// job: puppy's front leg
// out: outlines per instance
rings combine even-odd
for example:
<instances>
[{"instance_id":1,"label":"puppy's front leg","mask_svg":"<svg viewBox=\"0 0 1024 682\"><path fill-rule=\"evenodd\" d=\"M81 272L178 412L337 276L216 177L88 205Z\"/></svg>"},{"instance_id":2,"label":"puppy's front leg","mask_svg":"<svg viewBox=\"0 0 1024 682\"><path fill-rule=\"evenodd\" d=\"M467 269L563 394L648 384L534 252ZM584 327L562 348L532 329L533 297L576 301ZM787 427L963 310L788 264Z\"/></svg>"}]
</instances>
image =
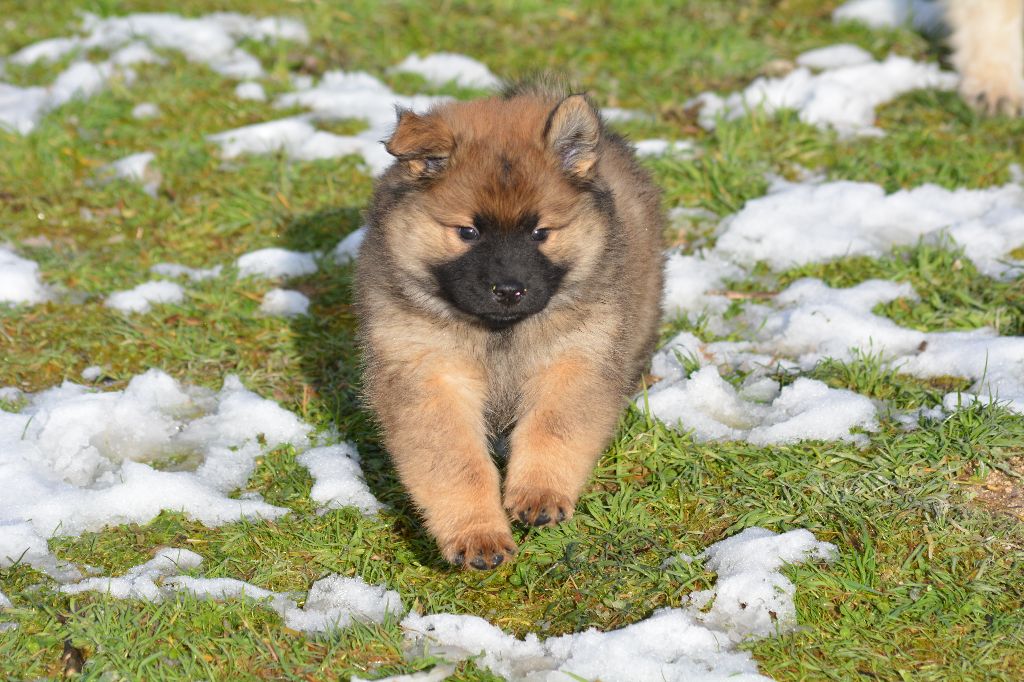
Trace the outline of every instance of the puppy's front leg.
<instances>
[{"instance_id":1,"label":"puppy's front leg","mask_svg":"<svg viewBox=\"0 0 1024 682\"><path fill-rule=\"evenodd\" d=\"M593 361L581 356L565 356L534 374L524 388L526 411L520 418L510 437L510 457L505 482L504 505L513 518L534 526L552 525L571 517L578 497L600 455L613 434L624 403L624 396L602 373L601 369Z\"/></svg>"},{"instance_id":2,"label":"puppy's front leg","mask_svg":"<svg viewBox=\"0 0 1024 682\"><path fill-rule=\"evenodd\" d=\"M403 483L423 515L427 527L449 562L477 569L494 568L515 554L516 548L501 504L499 474L489 455L483 414L486 395L486 380L482 370L472 363L455 361L440 352L403 349L389 354L389 365L372 367L369 374L368 393L382 423L385 442Z\"/></svg>"}]
</instances>

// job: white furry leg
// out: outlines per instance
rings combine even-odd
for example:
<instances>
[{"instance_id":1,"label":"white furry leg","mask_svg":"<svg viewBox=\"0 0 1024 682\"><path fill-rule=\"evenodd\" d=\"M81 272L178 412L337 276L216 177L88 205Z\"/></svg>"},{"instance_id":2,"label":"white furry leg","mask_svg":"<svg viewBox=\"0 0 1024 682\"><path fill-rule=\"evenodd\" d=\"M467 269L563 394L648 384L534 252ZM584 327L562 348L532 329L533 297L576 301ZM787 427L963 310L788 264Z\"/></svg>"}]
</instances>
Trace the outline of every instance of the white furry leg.
<instances>
[{"instance_id":1,"label":"white furry leg","mask_svg":"<svg viewBox=\"0 0 1024 682\"><path fill-rule=\"evenodd\" d=\"M953 64L961 75L960 93L967 102L984 113L1014 115L1024 113L1024 0L947 0L947 17L952 30Z\"/></svg>"}]
</instances>

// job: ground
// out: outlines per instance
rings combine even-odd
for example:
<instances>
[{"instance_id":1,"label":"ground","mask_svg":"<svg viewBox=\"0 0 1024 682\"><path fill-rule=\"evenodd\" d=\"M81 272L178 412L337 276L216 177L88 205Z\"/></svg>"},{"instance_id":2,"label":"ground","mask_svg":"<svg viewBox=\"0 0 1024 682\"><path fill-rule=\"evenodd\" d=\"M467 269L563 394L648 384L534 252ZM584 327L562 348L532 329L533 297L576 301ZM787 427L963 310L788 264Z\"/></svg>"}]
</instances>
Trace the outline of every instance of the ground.
<instances>
[{"instance_id":1,"label":"ground","mask_svg":"<svg viewBox=\"0 0 1024 682\"><path fill-rule=\"evenodd\" d=\"M512 633L549 635L630 624L715 582L701 562L661 564L681 552L692 554L747 527L804 528L840 548L837 561L786 569L796 587L798 631L746 644L763 674L779 680L1017 680L1024 677L1024 530L1020 512L1024 417L999 406L966 406L907 430L894 411L940 405L944 396L972 383L957 376L915 379L868 355L817 364L806 375L883 401L877 430L864 433L864 442L812 441L757 447L745 441L703 442L630 409L569 523L550 530L518 530L518 560L488 574L454 571L443 562L402 492L360 399L350 266L324 259L318 272L287 281L311 299L310 315L286 319L258 314L259 301L278 282L228 277L187 284L188 299L131 316L103 305L104 297L142 282L150 265L167 260L211 268L263 247L329 251L359 225L373 182L359 158L296 162L279 155L243 156L226 163L207 135L282 116L270 103L235 99L234 82L170 52L168 66L142 65L135 85L114 85L86 102L71 102L48 114L29 136L0 130L0 236L40 266L42 280L69 294L44 304L0 308L0 385L36 393L100 365L104 390L122 389L131 377L156 366L182 382L218 389L228 373L321 430L335 428L358 447L369 488L387 508L374 517L347 508L319 514L309 496L312 480L288 445L267 452L244 488L293 513L273 521L245 521L212 528L167 511L147 525L124 525L49 542L55 556L118 575L164 546L188 547L204 555L207 576L239 578L272 590L305 592L316 579L333 572L389 585L415 611L477 614ZM500 3L481 11L474 3L447 3L444 13L417 3L356 3L183 0L172 11L194 15L223 10L301 18L312 36L309 44L246 42L268 73L261 81L270 96L290 89L289 75L336 69L369 71L399 92L473 96L474 91L388 71L411 53L447 51L470 55L503 77L550 69L566 73L600 104L651 113L652 119L615 124L630 137L695 141L701 153L648 158L645 162L665 192L665 207L703 207L719 220L766 192L771 174L795 179L810 168L832 179L871 181L890 191L930 184L984 189L1010 182L1012 164L1024 162L1024 121L979 117L951 91L924 90L903 96L877 110L882 137L842 137L786 113L749 115L705 131L686 102L703 91L735 92L760 74L786 70L800 52L841 42L856 43L877 57L895 53L934 63L947 57L942 45L911 31L832 23L834 3L815 0L592 3ZM69 660L85 659L85 675L115 679L345 679L427 670L435 659L408 653L396 619L312 639L286 628L276 613L249 602L178 599L156 604L56 592L53 581L22 562L0 570L0 589L15 605L0 615L19 627L0 634L0 678L61 677ZM854 256L777 271L756 266L728 284L735 312L807 275L844 288L874 278L911 283L920 297L881 304L874 312L922 333L992 327L1005 336L1024 335L1024 284L981 274L952 243L914 243L878 256ZM75 33L79 8L107 16L168 8L158 1L16 2L0 18L0 56L44 38ZM163 178L155 197L131 182L94 183L97 168L142 149L154 151ZM6 80L22 85L49 81L66 63L7 69ZM666 236L686 251L713 238L703 224ZM666 321L663 339L683 330L717 341L697 318ZM129 113L138 102L155 102L164 114L159 119L135 120ZM452 679L489 681L494 675L465 661ZM355 132L360 124L333 124L332 133Z\"/></svg>"}]
</instances>

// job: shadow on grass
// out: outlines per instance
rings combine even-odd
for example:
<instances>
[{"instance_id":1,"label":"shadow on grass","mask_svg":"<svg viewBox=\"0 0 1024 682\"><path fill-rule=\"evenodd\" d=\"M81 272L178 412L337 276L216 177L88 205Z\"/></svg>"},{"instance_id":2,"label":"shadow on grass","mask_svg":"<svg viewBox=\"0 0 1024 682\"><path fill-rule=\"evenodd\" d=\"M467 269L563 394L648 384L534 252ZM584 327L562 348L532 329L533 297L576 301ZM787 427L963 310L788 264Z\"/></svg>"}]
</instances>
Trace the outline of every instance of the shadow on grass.
<instances>
[{"instance_id":1,"label":"shadow on grass","mask_svg":"<svg viewBox=\"0 0 1024 682\"><path fill-rule=\"evenodd\" d=\"M375 420L361 399L361 359L357 341L357 320L353 306L354 264L335 263L332 252L336 244L362 224L362 207L347 206L327 208L295 218L283 230L285 248L303 251L318 250L325 254L317 273L294 281L292 285L310 298L310 315L293 317L292 326L296 350L306 388L303 399L303 418L318 427L335 427L343 439L353 441L358 449L365 478L373 494L393 512L393 531L404 540L422 565L440 569L448 568L420 523L411 501L406 494L382 445Z\"/></svg>"}]
</instances>

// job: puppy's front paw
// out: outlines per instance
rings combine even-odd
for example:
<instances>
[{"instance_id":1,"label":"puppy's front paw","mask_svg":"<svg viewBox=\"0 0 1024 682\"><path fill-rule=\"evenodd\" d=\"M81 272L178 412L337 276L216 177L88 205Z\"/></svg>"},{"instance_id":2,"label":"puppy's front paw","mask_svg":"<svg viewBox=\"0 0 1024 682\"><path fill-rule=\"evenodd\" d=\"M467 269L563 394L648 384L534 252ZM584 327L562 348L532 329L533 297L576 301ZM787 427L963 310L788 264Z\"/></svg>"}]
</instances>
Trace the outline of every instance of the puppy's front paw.
<instances>
[{"instance_id":1,"label":"puppy's front paw","mask_svg":"<svg viewBox=\"0 0 1024 682\"><path fill-rule=\"evenodd\" d=\"M458 534L448 541L439 543L442 553L446 559L455 566L478 570L484 570L496 568L506 560L512 558L516 553L516 546L508 529L501 530L479 531L466 531Z\"/></svg>"},{"instance_id":2,"label":"puppy's front paw","mask_svg":"<svg viewBox=\"0 0 1024 682\"><path fill-rule=\"evenodd\" d=\"M1019 116L1024 112L1024 82L1016 73L988 73L982 71L964 73L959 89L961 95L966 102L981 113L991 115Z\"/></svg>"},{"instance_id":3,"label":"puppy's front paw","mask_svg":"<svg viewBox=\"0 0 1024 682\"><path fill-rule=\"evenodd\" d=\"M523 490L511 489L505 493L504 505L513 519L532 526L552 526L572 517L575 505L573 501L565 495L549 490Z\"/></svg>"}]
</instances>

